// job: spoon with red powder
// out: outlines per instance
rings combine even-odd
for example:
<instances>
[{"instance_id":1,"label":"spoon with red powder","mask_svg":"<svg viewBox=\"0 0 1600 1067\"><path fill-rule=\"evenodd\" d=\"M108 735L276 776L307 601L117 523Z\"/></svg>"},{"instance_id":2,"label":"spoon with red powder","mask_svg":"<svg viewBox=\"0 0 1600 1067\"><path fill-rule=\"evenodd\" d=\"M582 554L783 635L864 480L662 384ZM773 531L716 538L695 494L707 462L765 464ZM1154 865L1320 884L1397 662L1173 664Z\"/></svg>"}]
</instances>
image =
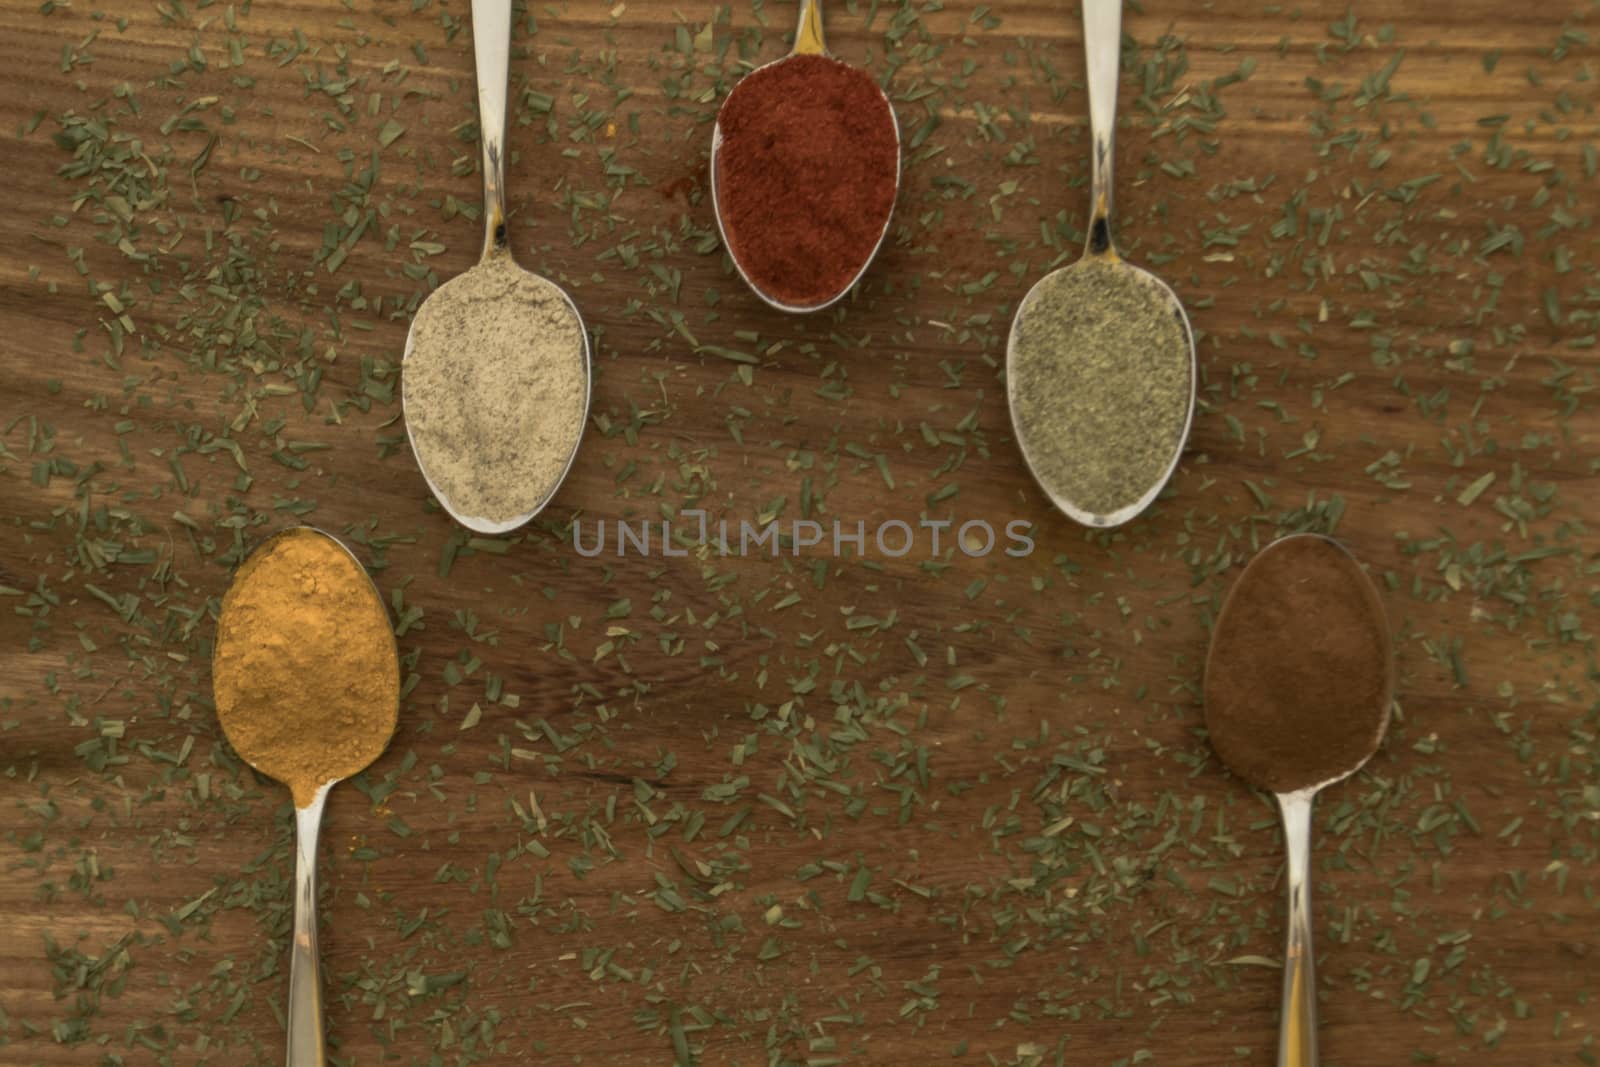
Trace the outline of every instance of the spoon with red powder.
<instances>
[{"instance_id":1,"label":"spoon with red powder","mask_svg":"<svg viewBox=\"0 0 1600 1067\"><path fill-rule=\"evenodd\" d=\"M759 297L778 310L802 313L820 311L844 297L866 271L887 233L898 188L901 165L898 121L887 97L869 74L828 55L822 32L820 0L803 0L792 54L746 74L724 101L713 131L710 172L713 206L722 240L742 278Z\"/></svg>"},{"instance_id":2,"label":"spoon with red powder","mask_svg":"<svg viewBox=\"0 0 1600 1067\"><path fill-rule=\"evenodd\" d=\"M1229 769L1251 784L1275 794L1282 816L1287 854L1288 915L1278 1059L1279 1067L1314 1067L1318 1064L1310 891L1310 848L1315 794L1355 773L1377 751L1387 727L1395 683L1390 632L1378 594L1358 563L1339 543L1319 535L1294 535L1275 542L1252 559L1227 596L1213 633L1204 678L1205 719L1211 743Z\"/></svg>"}]
</instances>

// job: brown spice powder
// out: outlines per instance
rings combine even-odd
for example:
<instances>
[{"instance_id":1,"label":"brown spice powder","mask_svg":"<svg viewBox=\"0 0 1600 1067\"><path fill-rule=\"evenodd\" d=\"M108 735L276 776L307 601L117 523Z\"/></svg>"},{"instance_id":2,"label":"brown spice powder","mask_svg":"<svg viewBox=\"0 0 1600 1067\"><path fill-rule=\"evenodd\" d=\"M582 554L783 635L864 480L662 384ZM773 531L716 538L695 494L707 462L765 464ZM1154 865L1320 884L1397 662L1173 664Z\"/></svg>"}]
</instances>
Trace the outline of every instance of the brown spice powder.
<instances>
[{"instance_id":1,"label":"brown spice powder","mask_svg":"<svg viewBox=\"0 0 1600 1067\"><path fill-rule=\"evenodd\" d=\"M1213 635L1204 680L1205 718L1213 747L1233 773L1266 791L1288 792L1328 782L1355 768L1377 748L1386 725L1393 684L1393 664L1388 626L1377 593L1355 559L1334 541L1313 534L1282 538L1256 556L1230 591Z\"/></svg>"}]
</instances>

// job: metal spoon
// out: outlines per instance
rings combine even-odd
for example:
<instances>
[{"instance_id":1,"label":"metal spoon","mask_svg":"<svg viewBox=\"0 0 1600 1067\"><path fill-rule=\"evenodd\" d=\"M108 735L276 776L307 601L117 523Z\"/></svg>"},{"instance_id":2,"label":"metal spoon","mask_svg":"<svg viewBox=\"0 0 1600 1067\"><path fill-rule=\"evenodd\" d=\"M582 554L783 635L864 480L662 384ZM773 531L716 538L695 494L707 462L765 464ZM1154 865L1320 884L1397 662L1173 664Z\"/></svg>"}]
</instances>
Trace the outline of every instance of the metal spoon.
<instances>
[{"instance_id":1,"label":"metal spoon","mask_svg":"<svg viewBox=\"0 0 1600 1067\"><path fill-rule=\"evenodd\" d=\"M801 0L795 42L790 54L753 70L730 93L719 110L719 119L713 129L709 169L713 209L724 248L728 249L737 272L751 290L772 308L791 313L809 313L823 310L839 301L852 289L872 263L887 234L892 213L886 217L875 243L855 273L838 291L815 303L806 305L790 304L764 290L750 277L735 251L735 245L730 240L719 199L718 184L718 157L723 141L721 114L748 79L799 56L808 55L830 56L824 40L821 13L821 0ZM880 88L879 95L894 127L896 144L895 188L897 193L902 171L898 119L888 98Z\"/></svg>"},{"instance_id":2,"label":"metal spoon","mask_svg":"<svg viewBox=\"0 0 1600 1067\"><path fill-rule=\"evenodd\" d=\"M505 188L504 149L512 5L510 0L471 0L484 194L485 241L477 270L498 256L514 264L506 233L507 203ZM560 487L576 458L578 440L574 440L562 470L543 497L531 503L525 512L505 520L467 514L454 505L429 474L426 449L420 449L407 419L408 440L430 490L457 522L478 533L497 534L513 531L535 517ZM589 337L577 308L568 294L531 271L522 271L559 291L582 341L584 373L583 411L580 426L586 421L592 390L592 367ZM457 300L448 282L430 295L424 305L441 312ZM404 360L412 358L416 334L414 321L405 346ZM407 393L402 373L402 412L413 402Z\"/></svg>"},{"instance_id":3,"label":"metal spoon","mask_svg":"<svg viewBox=\"0 0 1600 1067\"><path fill-rule=\"evenodd\" d=\"M1206 665L1207 690L1222 672L1233 672L1238 678L1249 678L1255 667L1247 655L1230 657L1219 650L1227 633L1227 649L1249 649L1254 634L1229 632L1234 620L1229 616L1240 590L1270 568L1298 565L1289 554L1310 551L1338 553L1352 589L1364 598L1377 647L1384 650L1384 687L1372 706L1351 707L1351 713L1376 722L1367 750L1354 755L1345 767L1324 780L1302 788L1275 793L1283 824L1287 858L1288 912L1277 1067L1317 1067L1315 974L1310 893L1310 855L1313 803L1318 792L1355 774L1377 750L1388 725L1394 684L1389 628L1377 592L1352 556L1336 541L1319 535L1305 534L1281 538L1257 555L1246 568L1230 592L1215 627ZM1336 690L1347 681L1331 668L1319 683ZM1249 767L1229 766L1248 781L1255 777ZM1226 763L1229 756L1218 750Z\"/></svg>"},{"instance_id":4,"label":"metal spoon","mask_svg":"<svg viewBox=\"0 0 1600 1067\"><path fill-rule=\"evenodd\" d=\"M318 784L310 797L295 796L296 845L294 937L291 945L290 986L287 1019L287 1067L326 1067L323 1008L320 985L317 918L317 846L325 802L329 791L341 778ZM374 761L390 741L397 717L400 685L398 658L384 602L361 564L338 539L312 527L302 526L279 532L262 543L243 564L223 601L218 623L216 650L220 657L232 642L229 636L235 593L261 578L259 570L250 568L252 561L265 561L267 552L286 537L314 537L336 547L350 568L362 575L370 592L370 608L387 634L386 654L371 666L375 677L393 681L382 693L389 714L375 716L373 721L384 726L383 735L370 737L365 747ZM251 737L229 728L229 710L219 698L218 713L225 733L240 758L271 778L283 774L283 768L272 766L271 754L251 748ZM305 717L307 708L285 705L280 712L284 718ZM303 633L282 634L284 640L301 640Z\"/></svg>"},{"instance_id":5,"label":"metal spoon","mask_svg":"<svg viewBox=\"0 0 1600 1067\"><path fill-rule=\"evenodd\" d=\"M1019 306L1008 341L1008 396L1011 416L1023 457L1036 481L1059 510L1078 523L1095 527L1114 527L1137 517L1153 501L1175 469L1192 423L1195 355L1193 333L1182 305L1170 288L1152 274L1123 260L1114 247L1111 230L1113 149L1121 42L1121 0L1081 0L1092 140L1092 204L1089 231L1084 254L1078 261L1039 280ZM1041 473L1037 455L1030 454L1030 431L1037 432L1019 412L1015 374L1019 326L1040 299L1047 299L1055 275L1093 267L1113 267L1139 280L1146 299L1167 309L1180 322L1187 344L1190 390L1187 412L1165 468L1137 500L1103 513L1091 510Z\"/></svg>"}]
</instances>

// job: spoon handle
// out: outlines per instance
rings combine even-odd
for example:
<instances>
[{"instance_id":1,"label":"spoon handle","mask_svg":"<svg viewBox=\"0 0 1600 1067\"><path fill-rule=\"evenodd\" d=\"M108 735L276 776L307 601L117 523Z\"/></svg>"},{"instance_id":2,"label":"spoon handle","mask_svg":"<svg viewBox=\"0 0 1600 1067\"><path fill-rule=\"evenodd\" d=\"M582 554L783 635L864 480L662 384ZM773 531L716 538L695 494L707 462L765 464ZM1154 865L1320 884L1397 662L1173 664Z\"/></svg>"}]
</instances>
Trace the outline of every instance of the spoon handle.
<instances>
[{"instance_id":1,"label":"spoon handle","mask_svg":"<svg viewBox=\"0 0 1600 1067\"><path fill-rule=\"evenodd\" d=\"M505 225L507 211L504 154L512 0L472 0L471 9L476 72L484 196L485 241L483 258L507 245Z\"/></svg>"},{"instance_id":2,"label":"spoon handle","mask_svg":"<svg viewBox=\"0 0 1600 1067\"><path fill-rule=\"evenodd\" d=\"M1310 789L1278 795L1285 835L1287 859L1288 915L1282 993L1282 1009L1279 1038L1278 1067L1317 1067L1315 967L1311 919L1310 850L1314 793Z\"/></svg>"},{"instance_id":3,"label":"spoon handle","mask_svg":"<svg viewBox=\"0 0 1600 1067\"><path fill-rule=\"evenodd\" d=\"M294 934L291 950L289 1003L287 1017L288 1044L287 1067L326 1067L323 1008L321 998L317 928L317 845L328 784L319 788L310 804L296 810L296 856Z\"/></svg>"},{"instance_id":4,"label":"spoon handle","mask_svg":"<svg viewBox=\"0 0 1600 1067\"><path fill-rule=\"evenodd\" d=\"M793 50L793 54L826 54L826 46L823 32L821 12L821 0L801 0L799 17Z\"/></svg>"},{"instance_id":5,"label":"spoon handle","mask_svg":"<svg viewBox=\"0 0 1600 1067\"><path fill-rule=\"evenodd\" d=\"M1102 254L1112 251L1111 230L1113 151L1120 61L1122 0L1082 0L1082 10L1092 144L1092 211L1087 248L1089 253Z\"/></svg>"}]
</instances>

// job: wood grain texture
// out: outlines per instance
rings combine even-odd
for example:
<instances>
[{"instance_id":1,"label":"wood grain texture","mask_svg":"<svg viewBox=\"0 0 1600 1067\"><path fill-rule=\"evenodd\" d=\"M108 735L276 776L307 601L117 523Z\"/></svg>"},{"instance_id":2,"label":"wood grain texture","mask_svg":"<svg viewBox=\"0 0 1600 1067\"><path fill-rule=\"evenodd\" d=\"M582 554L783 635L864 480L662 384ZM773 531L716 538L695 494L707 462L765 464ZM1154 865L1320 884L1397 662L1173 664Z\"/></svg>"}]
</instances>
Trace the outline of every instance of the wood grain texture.
<instances>
[{"instance_id":1,"label":"wood grain texture","mask_svg":"<svg viewBox=\"0 0 1600 1067\"><path fill-rule=\"evenodd\" d=\"M1593 475L1595 18L1592 6L1403 3L1344 3L1151 5L1130 14L1116 198L1123 251L1173 281L1201 335L1202 407L1177 477L1150 515L1113 535L1088 535L1051 513L1027 477L1008 428L1002 367L1008 318L1031 283L1081 244L1087 163L1077 12L1055 3L830 7L829 45L882 75L889 53L908 160L893 232L861 293L835 314L789 320L742 291L715 241L703 171L716 104L744 63L780 56L792 7L690 8L649 0L522 10L513 62L512 244L521 261L568 286L596 336L595 417L569 481L536 529L501 543L469 542L431 502L404 442L394 371L415 302L480 246L465 4L0 4L0 108L9 131L0 298L0 1063L279 1063L292 822L283 790L240 769L214 726L206 661L216 605L238 553L297 516L345 537L395 606L410 687L395 745L365 778L334 790L323 835L326 987L340 1063L1263 1064L1272 1062L1281 924L1277 831L1270 806L1224 774L1206 749L1196 695L1210 617L1249 553L1283 530L1332 527L1382 582L1398 641L1401 711L1384 752L1320 803L1316 890L1324 1061L1339 1064L1595 1063L1597 973ZM570 528L694 509L725 519L1031 521L1033 553L888 557L579 556Z\"/></svg>"}]
</instances>

